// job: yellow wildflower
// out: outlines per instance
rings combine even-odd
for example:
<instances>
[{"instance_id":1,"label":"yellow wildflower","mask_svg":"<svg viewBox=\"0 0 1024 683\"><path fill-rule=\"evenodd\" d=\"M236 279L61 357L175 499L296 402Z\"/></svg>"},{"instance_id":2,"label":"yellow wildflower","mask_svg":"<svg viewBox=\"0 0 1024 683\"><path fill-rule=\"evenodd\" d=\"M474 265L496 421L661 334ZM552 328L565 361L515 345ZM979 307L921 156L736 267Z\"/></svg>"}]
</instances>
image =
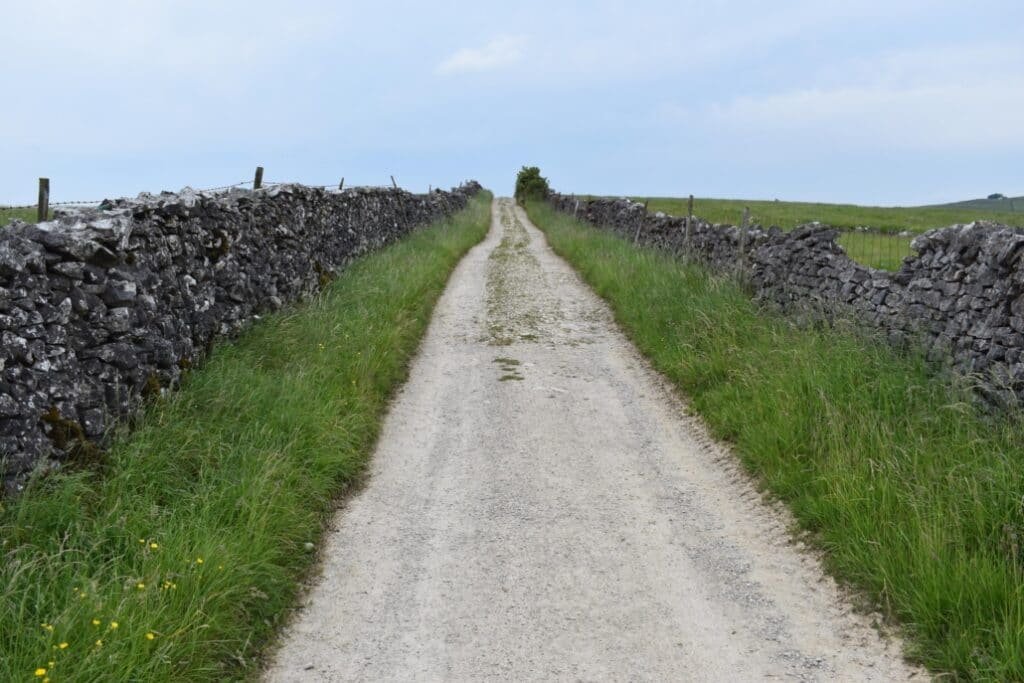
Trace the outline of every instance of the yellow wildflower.
<instances>
[{"instance_id":1,"label":"yellow wildflower","mask_svg":"<svg viewBox=\"0 0 1024 683\"><path fill-rule=\"evenodd\" d=\"M201 557L197 557L196 560L196 564L202 564L204 563L204 559Z\"/></svg>"},{"instance_id":2,"label":"yellow wildflower","mask_svg":"<svg viewBox=\"0 0 1024 683\"><path fill-rule=\"evenodd\" d=\"M92 623L94 626L98 626L101 625L101 621L98 619L94 618L93 620L92 618Z\"/></svg>"},{"instance_id":3,"label":"yellow wildflower","mask_svg":"<svg viewBox=\"0 0 1024 683\"><path fill-rule=\"evenodd\" d=\"M138 588L137 589L141 590L145 588L145 583L141 582L138 582L136 586Z\"/></svg>"},{"instance_id":4,"label":"yellow wildflower","mask_svg":"<svg viewBox=\"0 0 1024 683\"><path fill-rule=\"evenodd\" d=\"M98 648L103 646L103 642L102 639L98 639L97 641L96 639L95 646Z\"/></svg>"},{"instance_id":5,"label":"yellow wildflower","mask_svg":"<svg viewBox=\"0 0 1024 683\"><path fill-rule=\"evenodd\" d=\"M150 542L149 547L152 549L156 549L159 547L158 543L154 542Z\"/></svg>"},{"instance_id":6,"label":"yellow wildflower","mask_svg":"<svg viewBox=\"0 0 1024 683\"><path fill-rule=\"evenodd\" d=\"M42 623L41 626L44 629L51 632L55 629L52 625L53 624L46 623Z\"/></svg>"},{"instance_id":7,"label":"yellow wildflower","mask_svg":"<svg viewBox=\"0 0 1024 683\"><path fill-rule=\"evenodd\" d=\"M151 632L147 632L145 636L147 640L154 640L155 638L155 634Z\"/></svg>"},{"instance_id":8,"label":"yellow wildflower","mask_svg":"<svg viewBox=\"0 0 1024 683\"><path fill-rule=\"evenodd\" d=\"M36 677L42 677L46 675L47 671L47 669L41 667L36 669L34 673Z\"/></svg>"},{"instance_id":9,"label":"yellow wildflower","mask_svg":"<svg viewBox=\"0 0 1024 683\"><path fill-rule=\"evenodd\" d=\"M69 645L67 642L61 642L59 645L59 649L64 650L62 649L67 649Z\"/></svg>"},{"instance_id":10,"label":"yellow wildflower","mask_svg":"<svg viewBox=\"0 0 1024 683\"><path fill-rule=\"evenodd\" d=\"M111 630L115 630L119 627L119 623L116 621L111 621L109 627Z\"/></svg>"}]
</instances>

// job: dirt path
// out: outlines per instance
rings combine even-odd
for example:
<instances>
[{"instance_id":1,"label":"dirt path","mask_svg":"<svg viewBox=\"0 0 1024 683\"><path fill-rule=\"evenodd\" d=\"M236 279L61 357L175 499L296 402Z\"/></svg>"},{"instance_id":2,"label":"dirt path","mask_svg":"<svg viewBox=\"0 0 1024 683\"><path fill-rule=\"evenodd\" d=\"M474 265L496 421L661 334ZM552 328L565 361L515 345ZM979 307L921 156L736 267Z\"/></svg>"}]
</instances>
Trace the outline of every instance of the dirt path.
<instances>
[{"instance_id":1,"label":"dirt path","mask_svg":"<svg viewBox=\"0 0 1024 683\"><path fill-rule=\"evenodd\" d=\"M548 247L542 235L509 200L499 200L489 238L463 259L440 302L410 377L387 418L367 486L339 512L324 549L323 575L312 589L267 674L267 680L723 680L904 680L916 674L901 661L896 644L882 641L864 618L853 614L812 557L791 545L784 516L765 506L728 454L715 445L615 327L608 309Z\"/></svg>"}]
</instances>

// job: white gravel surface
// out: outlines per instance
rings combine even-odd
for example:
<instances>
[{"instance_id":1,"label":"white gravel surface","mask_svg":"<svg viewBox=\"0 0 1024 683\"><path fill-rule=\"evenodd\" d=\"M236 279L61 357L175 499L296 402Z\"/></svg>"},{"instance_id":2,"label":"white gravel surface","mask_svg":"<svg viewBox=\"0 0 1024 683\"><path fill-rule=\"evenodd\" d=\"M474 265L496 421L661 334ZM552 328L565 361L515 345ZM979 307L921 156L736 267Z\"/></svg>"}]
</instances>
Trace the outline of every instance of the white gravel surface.
<instances>
[{"instance_id":1,"label":"white gravel surface","mask_svg":"<svg viewBox=\"0 0 1024 683\"><path fill-rule=\"evenodd\" d=\"M323 567L264 675L268 681L611 680L706 681L800 680L923 680L928 677L903 662L898 643L879 636L866 617L855 614L813 556L791 540L786 513L765 503L727 450L716 444L616 327L608 309L548 247L543 236L509 200L497 200L491 233L460 263L440 301L407 384L395 399L371 464L367 485L338 512L322 550Z\"/></svg>"}]
</instances>

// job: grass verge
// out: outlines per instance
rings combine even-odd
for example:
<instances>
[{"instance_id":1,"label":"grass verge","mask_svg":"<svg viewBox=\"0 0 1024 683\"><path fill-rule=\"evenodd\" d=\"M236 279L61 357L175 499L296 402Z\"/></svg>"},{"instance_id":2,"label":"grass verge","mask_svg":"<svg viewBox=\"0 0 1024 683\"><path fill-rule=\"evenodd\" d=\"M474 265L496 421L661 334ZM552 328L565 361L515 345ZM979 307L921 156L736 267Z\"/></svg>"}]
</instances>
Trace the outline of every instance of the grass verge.
<instances>
[{"instance_id":1,"label":"grass verge","mask_svg":"<svg viewBox=\"0 0 1024 683\"><path fill-rule=\"evenodd\" d=\"M936 375L922 358L904 355L851 330L797 328L786 319L760 312L738 284L582 224L544 204L533 204L528 210L551 244L612 307L621 326L653 364L685 393L718 438L731 442L742 461L767 490L788 504L801 526L824 552L829 569L904 627L910 655L938 672L950 672L960 679L1024 680L1024 423L1020 416L989 417L976 410L961 391Z\"/></svg>"},{"instance_id":2,"label":"grass verge","mask_svg":"<svg viewBox=\"0 0 1024 683\"><path fill-rule=\"evenodd\" d=\"M259 653L291 603L299 581L314 557L305 544L317 542L334 498L361 473L372 447L391 392L403 379L437 299L458 259L485 235L490 221L490 195L481 194L460 214L350 265L317 300L295 311L266 318L236 342L217 348L204 368L194 373L181 391L150 406L134 431L115 442L102 474L83 472L42 477L0 513L3 562L0 574L0 680L105 681L219 680L244 678L257 668Z\"/></svg>"}]
</instances>

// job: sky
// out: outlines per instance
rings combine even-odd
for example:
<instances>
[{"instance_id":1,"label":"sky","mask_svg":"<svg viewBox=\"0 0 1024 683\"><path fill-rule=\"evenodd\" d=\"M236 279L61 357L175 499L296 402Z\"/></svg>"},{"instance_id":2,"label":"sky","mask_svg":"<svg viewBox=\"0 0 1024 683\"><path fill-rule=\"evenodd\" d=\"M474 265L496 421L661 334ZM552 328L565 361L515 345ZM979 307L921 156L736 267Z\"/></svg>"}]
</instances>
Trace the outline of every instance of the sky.
<instances>
[{"instance_id":1,"label":"sky","mask_svg":"<svg viewBox=\"0 0 1024 683\"><path fill-rule=\"evenodd\" d=\"M1019 1L873 0L566 1L464 2L157 0L32 0L0 8L0 87L0 204L32 204L41 175L51 178L51 201L78 201L246 181L261 164L267 181L357 185L399 184L415 191L476 179L499 194L510 194L520 166L538 165L553 187L567 193L772 199L910 205L962 200L991 194L1024 195L1024 3Z\"/></svg>"}]
</instances>

